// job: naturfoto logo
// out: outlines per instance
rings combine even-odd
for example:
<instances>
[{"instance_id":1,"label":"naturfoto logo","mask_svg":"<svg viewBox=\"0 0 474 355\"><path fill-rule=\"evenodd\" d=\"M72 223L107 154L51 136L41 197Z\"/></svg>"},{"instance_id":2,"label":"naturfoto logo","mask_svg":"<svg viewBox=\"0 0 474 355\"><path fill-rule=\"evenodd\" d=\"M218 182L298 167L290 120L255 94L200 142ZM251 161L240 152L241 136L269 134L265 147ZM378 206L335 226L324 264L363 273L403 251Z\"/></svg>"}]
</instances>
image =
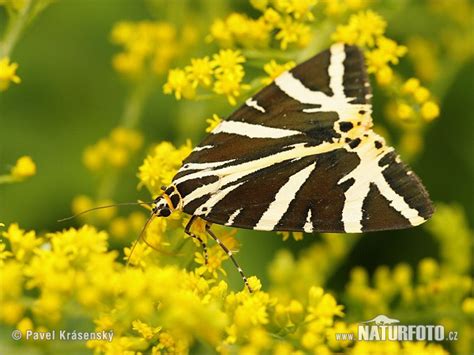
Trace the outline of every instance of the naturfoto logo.
<instances>
[{"instance_id":1,"label":"naturfoto logo","mask_svg":"<svg viewBox=\"0 0 474 355\"><path fill-rule=\"evenodd\" d=\"M399 320L390 318L385 315L378 315L372 319L362 322L358 326L358 330L357 339L360 341L382 341L386 340L395 341L434 341L457 340L457 332L449 332L448 337L445 339L445 330L443 326L439 325L419 325L411 324L407 325L401 324Z\"/></svg>"}]
</instances>

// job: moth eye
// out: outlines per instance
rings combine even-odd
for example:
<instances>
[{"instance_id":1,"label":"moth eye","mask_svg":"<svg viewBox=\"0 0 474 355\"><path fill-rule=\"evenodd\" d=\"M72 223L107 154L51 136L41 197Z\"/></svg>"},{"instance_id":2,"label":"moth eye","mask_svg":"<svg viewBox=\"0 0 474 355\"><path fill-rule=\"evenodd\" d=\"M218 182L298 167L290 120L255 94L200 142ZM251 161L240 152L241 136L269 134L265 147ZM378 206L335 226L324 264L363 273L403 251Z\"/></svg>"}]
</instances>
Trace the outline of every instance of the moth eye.
<instances>
[{"instance_id":1,"label":"moth eye","mask_svg":"<svg viewBox=\"0 0 474 355\"><path fill-rule=\"evenodd\" d=\"M168 217L171 213L171 211L167 208L163 209L162 209L160 213L160 215L164 217Z\"/></svg>"}]
</instances>

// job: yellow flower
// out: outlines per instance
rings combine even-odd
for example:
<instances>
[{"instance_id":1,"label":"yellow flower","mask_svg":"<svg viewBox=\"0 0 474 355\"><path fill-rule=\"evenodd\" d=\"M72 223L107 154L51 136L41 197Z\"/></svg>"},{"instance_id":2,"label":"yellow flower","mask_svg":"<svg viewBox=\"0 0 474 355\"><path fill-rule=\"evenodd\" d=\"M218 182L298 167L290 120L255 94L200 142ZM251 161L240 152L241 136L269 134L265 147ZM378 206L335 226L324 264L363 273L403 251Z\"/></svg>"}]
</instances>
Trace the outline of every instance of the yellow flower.
<instances>
[{"instance_id":1,"label":"yellow flower","mask_svg":"<svg viewBox=\"0 0 474 355\"><path fill-rule=\"evenodd\" d=\"M112 28L111 38L114 43L123 46L123 51L113 57L113 65L116 70L133 78L138 79L150 69L156 74L160 75L166 72L171 62L179 53L178 49L182 49L185 45L184 40L180 43L177 43L175 26L165 22L140 21L136 22L119 22Z\"/></svg>"},{"instance_id":2,"label":"yellow flower","mask_svg":"<svg viewBox=\"0 0 474 355\"><path fill-rule=\"evenodd\" d=\"M276 11L272 8L267 8L264 13L263 16L264 20L268 23L272 25L275 25L279 23L281 19L281 15Z\"/></svg>"},{"instance_id":3,"label":"yellow flower","mask_svg":"<svg viewBox=\"0 0 474 355\"><path fill-rule=\"evenodd\" d=\"M332 322L332 318L335 316L343 316L344 314L342 310L344 306L338 305L335 299L332 295L325 293L323 289L319 287L311 287L309 291L309 297L308 314L305 320L310 321L314 320Z\"/></svg>"},{"instance_id":4,"label":"yellow flower","mask_svg":"<svg viewBox=\"0 0 474 355\"><path fill-rule=\"evenodd\" d=\"M103 156L97 151L96 147L90 146L84 150L82 157L82 161L86 168L90 170L91 171L96 171L100 170L103 166L103 160L104 162Z\"/></svg>"},{"instance_id":5,"label":"yellow flower","mask_svg":"<svg viewBox=\"0 0 474 355\"><path fill-rule=\"evenodd\" d=\"M72 212L75 214L81 213L83 211L88 210L94 207L94 204L91 198L85 195L79 195L75 197L74 197L72 201Z\"/></svg>"},{"instance_id":6,"label":"yellow flower","mask_svg":"<svg viewBox=\"0 0 474 355\"><path fill-rule=\"evenodd\" d=\"M420 86L420 81L416 78L410 78L404 83L402 88L404 92L411 94L415 92L415 90L419 88Z\"/></svg>"},{"instance_id":7,"label":"yellow flower","mask_svg":"<svg viewBox=\"0 0 474 355\"><path fill-rule=\"evenodd\" d=\"M169 71L168 76L167 82L163 85L163 92L166 94L170 94L174 92L176 99L179 100L183 97L189 99L193 98L195 96L195 92L194 88L185 71L181 69L173 69Z\"/></svg>"},{"instance_id":8,"label":"yellow flower","mask_svg":"<svg viewBox=\"0 0 474 355\"><path fill-rule=\"evenodd\" d=\"M432 101L427 101L422 105L421 110L421 114L424 119L429 122L439 116L440 112L439 106L434 102Z\"/></svg>"},{"instance_id":9,"label":"yellow flower","mask_svg":"<svg viewBox=\"0 0 474 355\"><path fill-rule=\"evenodd\" d=\"M220 50L219 53L213 55L212 65L216 67L215 74L230 73L237 73L243 77L243 69L240 64L245 62L245 58L240 51L236 50L226 49L228 50Z\"/></svg>"},{"instance_id":10,"label":"yellow flower","mask_svg":"<svg viewBox=\"0 0 474 355\"><path fill-rule=\"evenodd\" d=\"M21 82L20 76L16 75L16 71L18 67L17 63L10 62L10 59L7 57L3 57L5 58L0 59L0 91L4 91L8 89L10 82L17 84Z\"/></svg>"},{"instance_id":11,"label":"yellow flower","mask_svg":"<svg viewBox=\"0 0 474 355\"><path fill-rule=\"evenodd\" d=\"M413 108L409 105L405 103L399 103L397 106L397 114L400 119L405 120L406 120L413 117L414 113Z\"/></svg>"},{"instance_id":12,"label":"yellow flower","mask_svg":"<svg viewBox=\"0 0 474 355\"><path fill-rule=\"evenodd\" d=\"M314 20L314 16L311 11L316 4L318 0L277 0L276 3L277 8L289 14L293 15L294 18L298 20L308 20L310 21Z\"/></svg>"},{"instance_id":13,"label":"yellow flower","mask_svg":"<svg viewBox=\"0 0 474 355\"><path fill-rule=\"evenodd\" d=\"M222 267L222 262L228 258L219 245L217 245L208 249L208 261L206 265L204 254L197 252L195 254L195 262L200 265L196 270L199 275L203 275L207 273L211 275L213 278L217 278L217 272L220 271L223 275L227 275L225 271Z\"/></svg>"},{"instance_id":14,"label":"yellow flower","mask_svg":"<svg viewBox=\"0 0 474 355\"><path fill-rule=\"evenodd\" d=\"M422 282L428 282L432 280L436 277L438 276L439 268L439 266L435 259L429 258L425 258L420 261L420 262L418 266L418 276Z\"/></svg>"},{"instance_id":15,"label":"yellow flower","mask_svg":"<svg viewBox=\"0 0 474 355\"><path fill-rule=\"evenodd\" d=\"M474 298L470 297L469 297L465 299L462 304L462 309L464 313L470 315L474 315Z\"/></svg>"},{"instance_id":16,"label":"yellow flower","mask_svg":"<svg viewBox=\"0 0 474 355\"><path fill-rule=\"evenodd\" d=\"M0 266L3 266L4 264L4 260L5 260L13 255L10 251L6 250L6 245L2 242L0 242Z\"/></svg>"},{"instance_id":17,"label":"yellow flower","mask_svg":"<svg viewBox=\"0 0 474 355\"><path fill-rule=\"evenodd\" d=\"M387 23L380 15L371 10L359 12L351 16L347 25L339 25L332 37L333 40L337 42L343 42L349 44L355 44L361 47L374 47L377 39L384 34Z\"/></svg>"},{"instance_id":18,"label":"yellow flower","mask_svg":"<svg viewBox=\"0 0 474 355\"><path fill-rule=\"evenodd\" d=\"M250 0L250 4L253 5L251 6L258 10L263 11L266 9L269 4L269 0Z\"/></svg>"},{"instance_id":19,"label":"yellow flower","mask_svg":"<svg viewBox=\"0 0 474 355\"><path fill-rule=\"evenodd\" d=\"M152 339L155 335L159 333L161 329L161 327L153 327L139 320L136 320L132 322L132 329L138 332L141 336L147 340L148 340Z\"/></svg>"},{"instance_id":20,"label":"yellow flower","mask_svg":"<svg viewBox=\"0 0 474 355\"><path fill-rule=\"evenodd\" d=\"M225 21L218 19L213 22L210 29L210 34L207 38L206 37L207 41L211 41L215 39L222 47L229 47L233 45L233 36Z\"/></svg>"},{"instance_id":21,"label":"yellow flower","mask_svg":"<svg viewBox=\"0 0 474 355\"><path fill-rule=\"evenodd\" d=\"M34 162L30 156L22 156L17 160L16 164L12 168L10 172L11 175L14 179L19 180L23 180L36 174L36 166Z\"/></svg>"},{"instance_id":22,"label":"yellow flower","mask_svg":"<svg viewBox=\"0 0 474 355\"><path fill-rule=\"evenodd\" d=\"M211 84L212 77L213 71L214 63L209 60L207 56L203 58L191 59L191 65L186 66L184 70L188 73L188 77L191 81L194 87L196 87L201 84L207 87Z\"/></svg>"},{"instance_id":23,"label":"yellow flower","mask_svg":"<svg viewBox=\"0 0 474 355\"><path fill-rule=\"evenodd\" d=\"M118 145L123 147L128 148L134 151L140 149L143 144L143 135L138 131L131 129L123 127L117 127L112 130L110 137L112 142Z\"/></svg>"},{"instance_id":24,"label":"yellow flower","mask_svg":"<svg viewBox=\"0 0 474 355\"><path fill-rule=\"evenodd\" d=\"M275 38L281 42L280 45L281 49L286 50L289 44L296 43L299 47L303 47L307 45L309 41L311 36L310 27L300 22L294 21L290 18L286 18L285 20L279 23L278 28L279 30L275 37Z\"/></svg>"},{"instance_id":25,"label":"yellow flower","mask_svg":"<svg viewBox=\"0 0 474 355\"><path fill-rule=\"evenodd\" d=\"M265 64L263 68L264 70L268 75L269 76L261 80L263 84L267 85L274 81L278 76L284 72L293 68L296 64L294 61L290 61L284 64L278 64L275 60L271 60L271 61Z\"/></svg>"},{"instance_id":26,"label":"yellow flower","mask_svg":"<svg viewBox=\"0 0 474 355\"><path fill-rule=\"evenodd\" d=\"M206 133L207 131L208 133L215 129L221 122L222 120L223 119L216 114L212 114L214 115L210 118L206 119L206 124L207 122L208 126L206 129Z\"/></svg>"},{"instance_id":27,"label":"yellow flower","mask_svg":"<svg viewBox=\"0 0 474 355\"><path fill-rule=\"evenodd\" d=\"M121 44L125 44L132 40L134 35L134 27L132 23L127 21L123 21L115 24L112 30L111 34L111 38L114 43Z\"/></svg>"},{"instance_id":28,"label":"yellow flower","mask_svg":"<svg viewBox=\"0 0 474 355\"><path fill-rule=\"evenodd\" d=\"M261 290L262 286L261 282L257 277L253 276L252 276L248 278L248 283L251 289L255 292Z\"/></svg>"},{"instance_id":29,"label":"yellow flower","mask_svg":"<svg viewBox=\"0 0 474 355\"><path fill-rule=\"evenodd\" d=\"M426 101L430 96L430 94L429 90L424 87L421 87L421 86L414 90L413 96L418 103L422 103Z\"/></svg>"},{"instance_id":30,"label":"yellow flower","mask_svg":"<svg viewBox=\"0 0 474 355\"><path fill-rule=\"evenodd\" d=\"M143 58L135 53L119 53L114 56L112 60L112 64L115 70L121 73L129 75L135 75L140 74L143 68Z\"/></svg>"},{"instance_id":31,"label":"yellow flower","mask_svg":"<svg viewBox=\"0 0 474 355\"><path fill-rule=\"evenodd\" d=\"M284 241L288 240L291 235L295 241L303 240L304 236L302 232L277 232L278 235L279 233L282 237L283 241Z\"/></svg>"},{"instance_id":32,"label":"yellow flower","mask_svg":"<svg viewBox=\"0 0 474 355\"><path fill-rule=\"evenodd\" d=\"M226 71L216 75L216 80L213 87L213 91L218 94L225 95L227 98L229 103L234 106L237 103L236 98L241 95L241 90L246 90L250 86L241 84L244 75L243 71Z\"/></svg>"},{"instance_id":33,"label":"yellow flower","mask_svg":"<svg viewBox=\"0 0 474 355\"><path fill-rule=\"evenodd\" d=\"M376 78L379 85L384 86L385 86L391 83L393 79L394 73L393 75L393 71L389 66L385 66L376 72Z\"/></svg>"},{"instance_id":34,"label":"yellow flower","mask_svg":"<svg viewBox=\"0 0 474 355\"><path fill-rule=\"evenodd\" d=\"M174 147L170 142L162 142L155 147L150 155L148 155L143 163L139 168L140 185L145 185L154 196L161 194L161 186L170 184L171 180L174 176L181 165L183 160L189 155L192 149L190 141L178 148Z\"/></svg>"},{"instance_id":35,"label":"yellow flower","mask_svg":"<svg viewBox=\"0 0 474 355\"><path fill-rule=\"evenodd\" d=\"M123 217L117 217L111 221L109 228L110 234L118 238L124 238L129 232L128 224L127 220Z\"/></svg>"},{"instance_id":36,"label":"yellow flower","mask_svg":"<svg viewBox=\"0 0 474 355\"><path fill-rule=\"evenodd\" d=\"M18 224L15 223L10 225L7 231L2 233L3 237L9 240L11 248L12 253L17 260L22 261L30 258L39 248L44 242L43 238L36 236L35 231L30 231L26 232L19 228Z\"/></svg>"},{"instance_id":37,"label":"yellow flower","mask_svg":"<svg viewBox=\"0 0 474 355\"><path fill-rule=\"evenodd\" d=\"M33 330L34 328L32 320L29 318L25 317L16 325L16 329L20 330L23 335L25 335L27 330Z\"/></svg>"}]
</instances>

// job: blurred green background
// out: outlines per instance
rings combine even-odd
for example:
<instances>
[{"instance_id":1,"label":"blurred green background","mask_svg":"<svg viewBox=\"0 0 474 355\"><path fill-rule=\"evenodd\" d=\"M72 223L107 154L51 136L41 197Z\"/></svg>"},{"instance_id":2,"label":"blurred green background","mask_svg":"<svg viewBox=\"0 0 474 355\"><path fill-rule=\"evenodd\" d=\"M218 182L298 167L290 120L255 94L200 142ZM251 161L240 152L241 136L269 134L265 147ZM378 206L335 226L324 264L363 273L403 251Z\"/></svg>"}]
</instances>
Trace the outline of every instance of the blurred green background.
<instances>
[{"instance_id":1,"label":"blurred green background","mask_svg":"<svg viewBox=\"0 0 474 355\"><path fill-rule=\"evenodd\" d=\"M79 194L94 195L97 181L83 166L81 159L84 148L105 136L118 124L130 86L111 67L111 57L119 50L110 42L109 35L114 24L121 20L166 19L177 22L188 21L200 23L204 36L212 18L237 8L249 8L246 2L197 2L193 6L206 8L198 18L192 11L176 12L176 4L159 8L152 6L153 2L126 0L103 1L81 0L57 1L35 19L15 48L11 59L20 64L18 72L23 82L0 94L0 173L6 173L20 155L31 155L37 165L37 175L22 183L0 185L0 221L6 224L17 221L22 228L43 231L55 231L76 223L60 224L56 220L71 214L71 199ZM470 225L474 225L474 152L473 148L474 134L474 63L471 59L457 72L441 102L441 116L427 128L424 150L411 166L423 180L434 202L453 202L461 205L467 213ZM214 104L195 102L176 102L174 96L163 96L160 81L147 102L138 128L145 134L145 148L165 139L181 145L189 137L195 145L204 137L205 119L217 112L223 115L232 112L227 103L220 100ZM369 234L364 237L351 253L344 266L334 277L329 286L342 287L351 266L362 265L372 270L379 264L393 265L402 260L414 264L422 258L438 255L437 245L422 227L408 230ZM247 272L259 276L265 282L266 266L277 249L284 247L297 251L304 248L314 240L309 235L301 242L290 240L284 242L275 234L240 231L238 235L243 245L238 257ZM114 198L118 202L149 198L146 190L137 191L136 171L146 155L144 149L120 176ZM389 34L402 42L405 34L424 27L416 13L398 14L398 19L389 19ZM374 120L383 123L383 109L376 90ZM240 279L230 265L226 265L236 287L240 287ZM6 15L0 7L0 31L5 26ZM401 69L409 77L411 68L402 64ZM435 33L425 33L428 39L437 41ZM198 47L192 54L201 54ZM130 213L124 207L123 213Z\"/></svg>"}]
</instances>

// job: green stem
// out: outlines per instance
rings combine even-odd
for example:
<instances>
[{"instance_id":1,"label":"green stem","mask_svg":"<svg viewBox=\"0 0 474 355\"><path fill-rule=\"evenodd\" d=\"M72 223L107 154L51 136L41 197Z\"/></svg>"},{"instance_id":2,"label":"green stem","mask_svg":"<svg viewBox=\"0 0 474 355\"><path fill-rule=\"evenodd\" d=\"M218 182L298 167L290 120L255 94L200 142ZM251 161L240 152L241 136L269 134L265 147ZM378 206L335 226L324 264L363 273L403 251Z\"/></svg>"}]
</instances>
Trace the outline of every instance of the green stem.
<instances>
[{"instance_id":1,"label":"green stem","mask_svg":"<svg viewBox=\"0 0 474 355\"><path fill-rule=\"evenodd\" d=\"M32 0L25 0L24 6L20 11L14 18L10 18L8 26L3 39L0 45L0 58L11 56L10 55L20 36L27 24L31 13L32 7Z\"/></svg>"},{"instance_id":2,"label":"green stem","mask_svg":"<svg viewBox=\"0 0 474 355\"><path fill-rule=\"evenodd\" d=\"M8 175L0 175L0 184L13 183L19 181L13 177L14 176Z\"/></svg>"},{"instance_id":3,"label":"green stem","mask_svg":"<svg viewBox=\"0 0 474 355\"><path fill-rule=\"evenodd\" d=\"M145 79L138 84L137 84L131 92L126 101L120 124L127 128L135 128L139 122L141 114L143 110L144 105L150 91L152 84L152 79Z\"/></svg>"},{"instance_id":4,"label":"green stem","mask_svg":"<svg viewBox=\"0 0 474 355\"><path fill-rule=\"evenodd\" d=\"M153 83L153 77L150 75L135 85L126 100L122 116L119 124L124 127L132 129L137 127L143 111L144 106L152 87ZM98 199L107 199L112 197L116 188L118 182L119 174L119 170L114 170L102 177L98 189L97 195Z\"/></svg>"}]
</instances>

